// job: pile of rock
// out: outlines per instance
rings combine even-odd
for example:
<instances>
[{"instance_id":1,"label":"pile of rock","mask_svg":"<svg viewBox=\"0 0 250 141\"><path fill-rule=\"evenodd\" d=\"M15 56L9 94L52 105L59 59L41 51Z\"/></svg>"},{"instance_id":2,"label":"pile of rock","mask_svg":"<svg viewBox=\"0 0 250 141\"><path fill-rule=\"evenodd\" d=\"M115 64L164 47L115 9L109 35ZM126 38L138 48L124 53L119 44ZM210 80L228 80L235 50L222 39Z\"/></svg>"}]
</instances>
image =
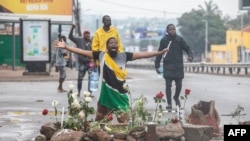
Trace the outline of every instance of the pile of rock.
<instances>
[{"instance_id":1,"label":"pile of rock","mask_svg":"<svg viewBox=\"0 0 250 141\"><path fill-rule=\"evenodd\" d=\"M47 140L54 141L96 141L194 141L195 138L198 141L208 141L212 138L213 134L213 127L207 126L188 125L182 126L180 122L175 123L169 123L163 126L156 126L156 124L148 124L144 126L138 126L131 130L128 134L122 133L117 133L115 132L111 134L99 128L95 128L91 129L92 130L88 132L80 131L75 131L71 129L60 129L53 123L48 123L42 126L39 135L35 139L35 141L49 141ZM120 125L115 125L118 126Z\"/></svg>"}]
</instances>

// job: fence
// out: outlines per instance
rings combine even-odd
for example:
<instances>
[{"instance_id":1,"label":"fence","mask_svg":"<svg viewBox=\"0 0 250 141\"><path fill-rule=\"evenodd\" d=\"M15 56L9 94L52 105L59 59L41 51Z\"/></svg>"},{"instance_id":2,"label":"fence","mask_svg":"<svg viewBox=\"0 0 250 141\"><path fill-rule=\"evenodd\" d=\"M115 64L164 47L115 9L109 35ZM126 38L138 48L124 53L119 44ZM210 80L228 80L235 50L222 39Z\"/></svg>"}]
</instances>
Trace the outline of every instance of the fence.
<instances>
[{"instance_id":1,"label":"fence","mask_svg":"<svg viewBox=\"0 0 250 141\"><path fill-rule=\"evenodd\" d=\"M196 73L212 74L225 75L229 75L246 76L250 76L250 63L246 63L228 64L223 64L205 63L184 63L184 70L185 72ZM127 67L131 68L148 69L155 69L154 64L154 62L150 61L140 62L133 61L130 63L128 63Z\"/></svg>"}]
</instances>

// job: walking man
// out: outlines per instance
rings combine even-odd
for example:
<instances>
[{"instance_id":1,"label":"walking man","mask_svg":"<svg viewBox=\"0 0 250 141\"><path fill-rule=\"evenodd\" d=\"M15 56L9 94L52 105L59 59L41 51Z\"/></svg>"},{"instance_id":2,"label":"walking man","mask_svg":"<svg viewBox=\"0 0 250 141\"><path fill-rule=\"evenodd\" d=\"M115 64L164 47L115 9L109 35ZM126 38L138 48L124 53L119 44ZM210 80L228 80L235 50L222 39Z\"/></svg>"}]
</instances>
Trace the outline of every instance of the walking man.
<instances>
[{"instance_id":1,"label":"walking man","mask_svg":"<svg viewBox=\"0 0 250 141\"><path fill-rule=\"evenodd\" d=\"M169 105L165 108L168 109L172 109L172 90L171 92L172 83L174 80L176 86L175 89L175 93L173 97L175 101L176 106L182 107L179 98L182 87L182 81L184 77L184 72L183 55L183 51L187 52L188 57L188 61L192 62L193 56L192 52L190 48L186 43L182 37L176 34L176 30L175 25L171 24L170 24L166 26L166 30L167 34L161 39L160 44L158 51L160 51L167 47L170 49L169 50L166 55L161 56L161 55L157 56L155 62L155 68L157 73L160 74L160 69L159 71L161 59L163 58L163 76L165 80L166 88L167 104Z\"/></svg>"}]
</instances>

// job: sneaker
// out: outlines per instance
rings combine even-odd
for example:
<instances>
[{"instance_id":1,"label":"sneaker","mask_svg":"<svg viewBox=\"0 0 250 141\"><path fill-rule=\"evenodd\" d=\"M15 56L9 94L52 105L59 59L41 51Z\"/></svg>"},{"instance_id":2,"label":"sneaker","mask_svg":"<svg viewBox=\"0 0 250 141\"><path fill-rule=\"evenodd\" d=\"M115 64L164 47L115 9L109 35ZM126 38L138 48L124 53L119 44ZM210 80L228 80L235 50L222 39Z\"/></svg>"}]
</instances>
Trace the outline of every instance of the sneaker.
<instances>
[{"instance_id":1,"label":"sneaker","mask_svg":"<svg viewBox=\"0 0 250 141\"><path fill-rule=\"evenodd\" d=\"M167 110L172 109L172 105L168 105L166 108Z\"/></svg>"},{"instance_id":2,"label":"sneaker","mask_svg":"<svg viewBox=\"0 0 250 141\"><path fill-rule=\"evenodd\" d=\"M67 90L62 89L58 89L57 88L58 92L63 93L63 92L67 92Z\"/></svg>"}]
</instances>

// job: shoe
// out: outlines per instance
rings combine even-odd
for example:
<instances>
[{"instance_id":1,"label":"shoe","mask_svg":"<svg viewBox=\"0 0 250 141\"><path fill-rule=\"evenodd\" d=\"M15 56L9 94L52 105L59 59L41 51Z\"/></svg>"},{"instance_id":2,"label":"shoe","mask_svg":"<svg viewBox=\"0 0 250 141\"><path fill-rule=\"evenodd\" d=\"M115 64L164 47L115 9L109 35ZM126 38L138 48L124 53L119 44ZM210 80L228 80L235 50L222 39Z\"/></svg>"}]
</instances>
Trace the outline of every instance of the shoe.
<instances>
[{"instance_id":1,"label":"shoe","mask_svg":"<svg viewBox=\"0 0 250 141\"><path fill-rule=\"evenodd\" d=\"M79 94L78 92L77 97L80 97L80 93Z\"/></svg>"},{"instance_id":2,"label":"shoe","mask_svg":"<svg viewBox=\"0 0 250 141\"><path fill-rule=\"evenodd\" d=\"M57 89L59 93L60 92L67 92L67 90L61 89Z\"/></svg>"},{"instance_id":3,"label":"shoe","mask_svg":"<svg viewBox=\"0 0 250 141\"><path fill-rule=\"evenodd\" d=\"M181 104L179 98L174 98L176 106L182 107L181 106Z\"/></svg>"},{"instance_id":4,"label":"shoe","mask_svg":"<svg viewBox=\"0 0 250 141\"><path fill-rule=\"evenodd\" d=\"M166 108L167 110L172 109L172 105L168 105Z\"/></svg>"}]
</instances>

